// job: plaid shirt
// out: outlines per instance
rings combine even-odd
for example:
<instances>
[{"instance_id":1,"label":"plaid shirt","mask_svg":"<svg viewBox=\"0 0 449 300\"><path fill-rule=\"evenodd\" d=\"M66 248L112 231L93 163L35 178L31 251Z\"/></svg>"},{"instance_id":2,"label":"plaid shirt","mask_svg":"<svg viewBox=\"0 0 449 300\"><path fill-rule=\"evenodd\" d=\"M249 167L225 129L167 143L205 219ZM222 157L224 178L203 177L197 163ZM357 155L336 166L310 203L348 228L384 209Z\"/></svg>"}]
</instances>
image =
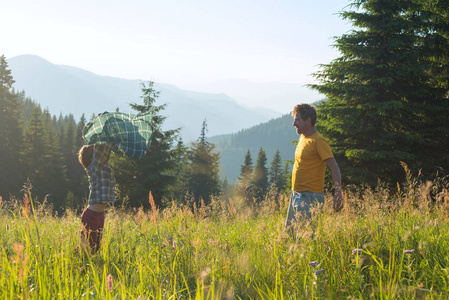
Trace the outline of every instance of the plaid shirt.
<instances>
[{"instance_id":1,"label":"plaid shirt","mask_svg":"<svg viewBox=\"0 0 449 300\"><path fill-rule=\"evenodd\" d=\"M87 145L88 144L105 144L109 142L113 143L124 152L124 155L130 158L139 158L143 157L150 146L150 140L153 130L151 123L153 115L152 111L147 113L134 115L115 112L116 113L105 112L98 115L85 126L83 130L83 137Z\"/></svg>"},{"instance_id":2,"label":"plaid shirt","mask_svg":"<svg viewBox=\"0 0 449 300\"><path fill-rule=\"evenodd\" d=\"M104 145L94 145L94 155L92 163L88 166L87 171L90 191L89 196L89 204L110 203L115 203L115 179L112 168L107 164L109 159L112 143L109 143Z\"/></svg>"}]
</instances>

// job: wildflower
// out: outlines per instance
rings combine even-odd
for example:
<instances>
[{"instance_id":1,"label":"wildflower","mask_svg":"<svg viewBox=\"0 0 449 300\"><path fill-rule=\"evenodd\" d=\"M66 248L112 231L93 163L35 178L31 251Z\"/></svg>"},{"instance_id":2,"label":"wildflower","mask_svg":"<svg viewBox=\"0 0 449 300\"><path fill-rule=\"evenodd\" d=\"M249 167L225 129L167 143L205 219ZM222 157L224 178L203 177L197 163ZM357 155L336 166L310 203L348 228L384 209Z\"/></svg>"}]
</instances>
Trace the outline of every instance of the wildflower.
<instances>
[{"instance_id":1,"label":"wildflower","mask_svg":"<svg viewBox=\"0 0 449 300\"><path fill-rule=\"evenodd\" d=\"M24 217L28 217L27 216L30 212L31 208L30 205L30 201L28 196L29 195L25 193L23 199L23 209L22 214L23 212Z\"/></svg>"},{"instance_id":2,"label":"wildflower","mask_svg":"<svg viewBox=\"0 0 449 300\"><path fill-rule=\"evenodd\" d=\"M46 230L44 230L43 234L46 235Z\"/></svg>"},{"instance_id":3,"label":"wildflower","mask_svg":"<svg viewBox=\"0 0 449 300\"><path fill-rule=\"evenodd\" d=\"M177 248L177 244L175 240L173 242L173 249L176 249Z\"/></svg>"},{"instance_id":4,"label":"wildflower","mask_svg":"<svg viewBox=\"0 0 449 300\"><path fill-rule=\"evenodd\" d=\"M57 218L58 214L58 211L55 211L55 215Z\"/></svg>"},{"instance_id":5,"label":"wildflower","mask_svg":"<svg viewBox=\"0 0 449 300\"><path fill-rule=\"evenodd\" d=\"M323 269L319 269L321 270L318 270L314 273L317 275L318 275L325 272L325 270Z\"/></svg>"},{"instance_id":6,"label":"wildflower","mask_svg":"<svg viewBox=\"0 0 449 300\"><path fill-rule=\"evenodd\" d=\"M410 254L416 251L414 250L416 249L412 249L410 250L404 250L404 254Z\"/></svg>"},{"instance_id":7,"label":"wildflower","mask_svg":"<svg viewBox=\"0 0 449 300\"><path fill-rule=\"evenodd\" d=\"M112 280L113 282L112 276L110 273L107 277L107 285L108 291L110 291L111 293L112 289Z\"/></svg>"},{"instance_id":8,"label":"wildflower","mask_svg":"<svg viewBox=\"0 0 449 300\"><path fill-rule=\"evenodd\" d=\"M9 230L9 224L6 224L6 230Z\"/></svg>"},{"instance_id":9,"label":"wildflower","mask_svg":"<svg viewBox=\"0 0 449 300\"><path fill-rule=\"evenodd\" d=\"M316 267L321 263L318 261L311 261L313 262L309 262L310 267L311 266Z\"/></svg>"},{"instance_id":10,"label":"wildflower","mask_svg":"<svg viewBox=\"0 0 449 300\"><path fill-rule=\"evenodd\" d=\"M434 225L437 226L438 224L438 218L434 220Z\"/></svg>"},{"instance_id":11,"label":"wildflower","mask_svg":"<svg viewBox=\"0 0 449 300\"><path fill-rule=\"evenodd\" d=\"M28 257L24 252L24 246L17 243L13 243L13 249L15 253L15 255L9 257L11 261L19 267L18 280L21 285L23 284L23 279L26 275L28 272Z\"/></svg>"},{"instance_id":12,"label":"wildflower","mask_svg":"<svg viewBox=\"0 0 449 300\"><path fill-rule=\"evenodd\" d=\"M202 280L206 279L209 275L211 272L211 268L207 267L202 271L201 270L200 276Z\"/></svg>"},{"instance_id":13,"label":"wildflower","mask_svg":"<svg viewBox=\"0 0 449 300\"><path fill-rule=\"evenodd\" d=\"M356 254L361 255L363 250L364 249L354 249L353 251L352 249L352 254L355 255Z\"/></svg>"}]
</instances>

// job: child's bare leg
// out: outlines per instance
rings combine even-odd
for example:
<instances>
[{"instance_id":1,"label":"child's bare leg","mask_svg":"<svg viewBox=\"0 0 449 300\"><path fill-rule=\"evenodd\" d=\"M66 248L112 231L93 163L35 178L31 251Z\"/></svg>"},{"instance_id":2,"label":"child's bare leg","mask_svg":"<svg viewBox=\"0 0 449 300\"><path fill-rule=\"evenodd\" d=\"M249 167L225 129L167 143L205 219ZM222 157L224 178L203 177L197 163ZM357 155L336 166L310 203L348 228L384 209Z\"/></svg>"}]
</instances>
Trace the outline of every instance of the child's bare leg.
<instances>
[{"instance_id":1,"label":"child's bare leg","mask_svg":"<svg viewBox=\"0 0 449 300\"><path fill-rule=\"evenodd\" d=\"M88 206L84 211L81 217L83 228L81 235L81 240L82 244L87 245L87 241L92 252L93 253L98 251L100 247L100 243L102 236L102 230L103 232L105 214L104 213L105 208L106 204L94 204Z\"/></svg>"}]
</instances>

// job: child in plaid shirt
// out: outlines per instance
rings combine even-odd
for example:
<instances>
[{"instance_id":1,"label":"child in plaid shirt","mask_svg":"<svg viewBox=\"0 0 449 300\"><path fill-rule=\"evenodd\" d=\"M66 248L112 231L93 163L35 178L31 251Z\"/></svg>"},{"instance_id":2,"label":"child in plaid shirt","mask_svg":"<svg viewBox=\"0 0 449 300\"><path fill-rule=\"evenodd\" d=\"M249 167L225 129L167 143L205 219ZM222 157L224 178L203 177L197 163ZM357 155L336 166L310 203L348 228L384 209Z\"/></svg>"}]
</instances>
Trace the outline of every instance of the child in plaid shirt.
<instances>
[{"instance_id":1,"label":"child in plaid shirt","mask_svg":"<svg viewBox=\"0 0 449 300\"><path fill-rule=\"evenodd\" d=\"M112 169L108 164L111 148L113 143L106 144L86 145L81 148L79 152L79 160L85 169L88 175L89 187L90 191L89 196L89 204L82 214L81 219L83 227L81 234L81 239L83 244L88 243L92 252L95 253L99 250L104 225L106 204L111 204L115 202L115 179Z\"/></svg>"},{"instance_id":2,"label":"child in plaid shirt","mask_svg":"<svg viewBox=\"0 0 449 300\"><path fill-rule=\"evenodd\" d=\"M144 157L150 146L150 139L153 132L152 124L153 111L144 113L135 115L116 112L105 112L98 115L89 122L83 129L83 138L87 144L80 149L79 154L79 160L85 169L88 175L90 192L89 197L89 205L84 211L81 217L83 228L81 235L82 243L86 244L88 242L93 254L99 250L104 224L106 205L115 203L115 180L113 172L108 163L112 145L114 147L113 151L119 150L122 151L124 156L133 159L138 159Z\"/></svg>"}]
</instances>

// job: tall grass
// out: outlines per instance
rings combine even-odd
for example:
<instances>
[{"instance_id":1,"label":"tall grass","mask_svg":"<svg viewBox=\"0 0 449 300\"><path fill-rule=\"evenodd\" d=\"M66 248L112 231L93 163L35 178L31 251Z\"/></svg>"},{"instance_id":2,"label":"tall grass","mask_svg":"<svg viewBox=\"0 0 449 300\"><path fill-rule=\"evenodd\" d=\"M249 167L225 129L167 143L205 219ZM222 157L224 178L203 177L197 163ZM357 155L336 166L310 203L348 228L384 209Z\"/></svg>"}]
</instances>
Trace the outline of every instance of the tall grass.
<instances>
[{"instance_id":1,"label":"tall grass","mask_svg":"<svg viewBox=\"0 0 449 300\"><path fill-rule=\"evenodd\" d=\"M2 203L0 237L0 299L339 299L449 299L449 236L448 219L449 197L447 188L438 182L421 184L410 179L407 185L392 193L380 186L376 189L354 188L346 190L345 207L339 214L332 213L329 205L316 212L311 219L297 223L295 236L288 236L283 227L288 199L283 198L279 203L272 199L255 208L250 209L238 203L238 199L216 200L210 205L191 210L174 205L162 211L154 209L147 212L142 209L127 211L111 207L107 212L105 230L100 251L93 255L77 251L80 238L80 216L68 210L63 217L53 216L47 208L32 202L27 193L22 200L14 203Z\"/></svg>"}]
</instances>

